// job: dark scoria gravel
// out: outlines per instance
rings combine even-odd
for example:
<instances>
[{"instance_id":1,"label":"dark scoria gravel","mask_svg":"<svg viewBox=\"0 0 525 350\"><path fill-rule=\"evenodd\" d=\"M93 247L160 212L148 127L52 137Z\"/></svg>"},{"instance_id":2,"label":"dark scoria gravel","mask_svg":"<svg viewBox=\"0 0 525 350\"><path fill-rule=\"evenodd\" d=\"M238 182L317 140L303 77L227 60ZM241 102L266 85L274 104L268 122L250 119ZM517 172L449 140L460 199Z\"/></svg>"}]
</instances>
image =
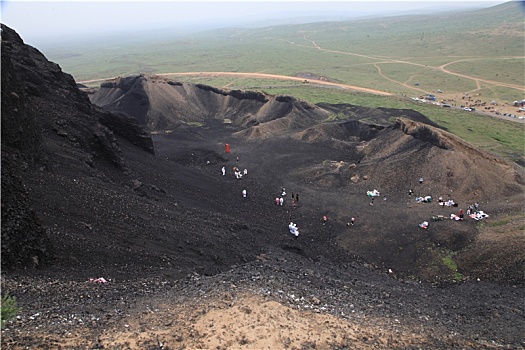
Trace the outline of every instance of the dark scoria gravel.
<instances>
[{"instance_id":1,"label":"dark scoria gravel","mask_svg":"<svg viewBox=\"0 0 525 350\"><path fill-rule=\"evenodd\" d=\"M363 325L377 326L378 320L383 320L381 325L386 331L399 332L400 338L407 329L427 335L429 339L426 345L436 349L461 349L467 344L476 348L494 348L519 349L525 346L523 331L525 327L523 288L505 288L482 282L461 284L440 288L412 281L397 280L385 272L351 264L336 265L325 261L314 261L286 251L275 250L262 254L258 260L233 267L228 271L212 276L193 274L177 281L157 277L140 281L110 281L105 284L95 284L84 281L66 281L64 276L54 279L46 278L36 281L34 277L15 275L3 281L3 287L15 292L32 305L25 310L40 310L33 314L22 311L19 317L8 325L8 329L3 332L4 344L24 343L24 334L33 329L45 330L48 334L63 335L83 327L88 327L93 334L116 325L127 316L169 304L188 304L198 308L201 300L214 297L225 298L229 295L247 293L260 295L297 309L329 314ZM27 343L34 344L34 339Z\"/></svg>"}]
</instances>

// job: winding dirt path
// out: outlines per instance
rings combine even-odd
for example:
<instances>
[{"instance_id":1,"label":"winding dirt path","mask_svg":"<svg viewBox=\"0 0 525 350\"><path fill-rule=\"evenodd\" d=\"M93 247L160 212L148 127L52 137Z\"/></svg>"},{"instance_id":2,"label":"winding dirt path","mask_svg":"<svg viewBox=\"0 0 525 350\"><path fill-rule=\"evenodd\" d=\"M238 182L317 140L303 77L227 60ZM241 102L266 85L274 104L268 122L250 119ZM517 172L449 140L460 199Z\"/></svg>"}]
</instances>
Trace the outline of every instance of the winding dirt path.
<instances>
[{"instance_id":1,"label":"winding dirt path","mask_svg":"<svg viewBox=\"0 0 525 350\"><path fill-rule=\"evenodd\" d=\"M474 58L470 59L465 59L453 61L449 62L438 67L436 67L445 73L473 80L477 83L478 89L480 88L480 84L481 82L498 86L506 87L515 89L520 90L525 92L525 87L519 85L501 82L485 79L476 78L466 75L454 72L447 69L445 67L452 64L465 61L479 60L483 60L485 58ZM504 60L509 59L521 59L525 58L525 57L501 57L500 59Z\"/></svg>"},{"instance_id":2,"label":"winding dirt path","mask_svg":"<svg viewBox=\"0 0 525 350\"><path fill-rule=\"evenodd\" d=\"M525 92L525 87L520 85L507 83L485 79L475 77L451 71L445 68L449 65L460 62L486 59L484 58L473 58L457 60L449 62L440 66L430 66L423 64L402 60L385 57L372 56L350 52L325 49L320 46L313 40L307 37L305 33L303 36L304 40L310 42L312 46L308 46L292 43L294 42L288 42L293 45L304 47L308 47L327 52L342 54L366 58L381 61L373 63L374 66L382 77L390 81L412 89L415 87L410 86L405 83L393 80L382 74L379 64L386 63L395 63L412 65L432 69L438 69L444 73L461 77L467 79L473 80L476 84L476 88L474 91L481 89L481 83L515 89ZM521 57L501 57L496 59L508 60L506 59L524 59L525 56ZM421 89L414 89L422 91Z\"/></svg>"},{"instance_id":3,"label":"winding dirt path","mask_svg":"<svg viewBox=\"0 0 525 350\"><path fill-rule=\"evenodd\" d=\"M471 58L452 61L439 66L430 66L405 60L396 59L388 57L382 57L367 55L351 52L326 49L320 46L313 40L303 33L303 39L311 44L305 45L289 41L285 41L290 45L316 49L321 51L360 57L379 61L372 63L382 77L387 80L413 90L417 90L424 93L429 93L409 85L405 82L400 82L388 77L381 71L380 64L389 63L395 63L411 65L431 69L437 69L446 74L457 76L474 81L476 84L476 91L481 89L481 83L515 89L525 92L525 87L519 85L479 78L455 72L445 68L452 64L465 61L482 60L485 58ZM155 74L161 76L230 76L240 78L255 78L300 81L302 82L306 80L311 83L348 89L386 96L391 96L394 94L383 91L351 85L335 83L321 80L303 78L283 75L249 72L183 72L179 73L167 73ZM91 83L108 80L115 79L116 77L105 78L79 81L79 83ZM498 59L518 59L525 58L525 57L502 57Z\"/></svg>"},{"instance_id":4,"label":"winding dirt path","mask_svg":"<svg viewBox=\"0 0 525 350\"><path fill-rule=\"evenodd\" d=\"M310 44L305 45L287 40L283 40L290 45L309 48L326 52L355 56L378 61L371 64L376 68L378 72L384 79L411 89L429 93L409 85L405 82L400 82L388 77L381 71L380 64L390 63L394 63L411 65L428 69L436 69L446 74L457 76L474 81L476 85L475 91L480 90L482 83L494 86L505 87L518 90L525 93L525 87L521 85L479 78L455 72L448 69L446 67L455 63L467 61L483 60L483 57L475 58L469 58L451 61L439 66L431 66L423 64L395 58L369 55L352 52L327 49L320 46L319 44L309 37L308 33L302 33L303 39ZM301 81L307 80L312 83L371 93L380 95L389 96L394 94L380 90L313 79L307 79L284 75L248 72L182 72L180 73L168 73L156 74L160 76L231 76L241 78L256 78ZM79 83L91 83L113 79L117 77L115 77L79 81ZM508 60L506 59L525 59L525 56L500 57L496 59Z\"/></svg>"}]
</instances>

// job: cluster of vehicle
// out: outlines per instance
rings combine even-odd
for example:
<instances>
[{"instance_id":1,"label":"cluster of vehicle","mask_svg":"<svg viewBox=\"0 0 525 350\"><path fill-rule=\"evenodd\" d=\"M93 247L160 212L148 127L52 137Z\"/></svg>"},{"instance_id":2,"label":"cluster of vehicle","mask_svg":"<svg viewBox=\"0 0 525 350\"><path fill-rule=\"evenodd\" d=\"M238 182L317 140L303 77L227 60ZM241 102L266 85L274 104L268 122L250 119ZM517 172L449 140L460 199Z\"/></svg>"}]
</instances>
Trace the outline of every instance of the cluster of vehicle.
<instances>
[{"instance_id":1,"label":"cluster of vehicle","mask_svg":"<svg viewBox=\"0 0 525 350\"><path fill-rule=\"evenodd\" d=\"M519 116L515 115L517 114L504 113L503 116L511 117L512 118L525 119L525 115Z\"/></svg>"},{"instance_id":2,"label":"cluster of vehicle","mask_svg":"<svg viewBox=\"0 0 525 350\"><path fill-rule=\"evenodd\" d=\"M429 103L440 106L447 108L453 107L449 104L445 103L441 103L437 102L435 96L433 95L428 95L424 98L413 97L412 100L424 103ZM474 110L474 108L471 109Z\"/></svg>"},{"instance_id":3,"label":"cluster of vehicle","mask_svg":"<svg viewBox=\"0 0 525 350\"><path fill-rule=\"evenodd\" d=\"M430 95L428 95L424 97L412 97L412 100L424 103L432 103L432 104L440 106L444 108L450 108L453 106L447 103L440 103L434 100L436 100L436 99L434 95L428 94ZM476 111L476 108L463 105L461 105L460 108L465 111L472 112ZM525 119L525 115L518 116L515 114L505 113L504 116L508 117L521 119ZM521 113L525 112L525 107L520 107L516 112Z\"/></svg>"},{"instance_id":4,"label":"cluster of vehicle","mask_svg":"<svg viewBox=\"0 0 525 350\"><path fill-rule=\"evenodd\" d=\"M435 102L435 97L433 98L428 98L428 95L426 98L422 98L414 97L412 99L419 102L425 103L429 102L436 105L440 105L440 103L436 101Z\"/></svg>"}]
</instances>

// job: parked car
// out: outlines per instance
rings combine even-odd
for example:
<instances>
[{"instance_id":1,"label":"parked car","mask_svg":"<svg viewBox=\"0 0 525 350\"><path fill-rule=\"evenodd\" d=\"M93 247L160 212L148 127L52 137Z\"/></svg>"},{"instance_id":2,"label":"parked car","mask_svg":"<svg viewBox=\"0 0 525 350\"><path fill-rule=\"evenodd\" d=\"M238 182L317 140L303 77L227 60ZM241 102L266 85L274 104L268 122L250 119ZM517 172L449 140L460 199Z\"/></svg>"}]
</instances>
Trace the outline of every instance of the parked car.
<instances>
[{"instance_id":1,"label":"parked car","mask_svg":"<svg viewBox=\"0 0 525 350\"><path fill-rule=\"evenodd\" d=\"M442 107L446 108L450 108L452 106L449 104L443 104Z\"/></svg>"},{"instance_id":2,"label":"parked car","mask_svg":"<svg viewBox=\"0 0 525 350\"><path fill-rule=\"evenodd\" d=\"M463 108L464 111L472 111L472 109L467 107Z\"/></svg>"}]
</instances>

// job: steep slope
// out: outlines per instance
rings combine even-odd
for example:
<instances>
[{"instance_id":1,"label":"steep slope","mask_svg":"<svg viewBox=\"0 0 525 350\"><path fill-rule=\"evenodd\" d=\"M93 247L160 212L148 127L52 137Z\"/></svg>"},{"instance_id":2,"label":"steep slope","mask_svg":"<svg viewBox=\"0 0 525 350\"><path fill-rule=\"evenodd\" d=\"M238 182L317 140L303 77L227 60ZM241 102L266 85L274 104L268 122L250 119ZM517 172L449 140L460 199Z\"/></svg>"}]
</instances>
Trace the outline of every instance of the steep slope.
<instances>
[{"instance_id":1,"label":"steep slope","mask_svg":"<svg viewBox=\"0 0 525 350\"><path fill-rule=\"evenodd\" d=\"M112 132L98 123L97 116L92 113L88 99L78 91L71 76L62 73L57 65L49 62L34 48L24 45L17 33L2 24L2 245L2 267L42 265L49 261L51 248L43 228L33 211L26 180L32 173L55 172L63 171L58 165L57 157L67 161L74 170L88 173L98 167L108 166L123 169L125 164L118 151ZM103 118L104 113L100 112L98 117Z\"/></svg>"},{"instance_id":2,"label":"steep slope","mask_svg":"<svg viewBox=\"0 0 525 350\"><path fill-rule=\"evenodd\" d=\"M478 200L487 201L519 196L523 196L525 183L523 169L514 164L482 151L441 129L405 118L397 118L394 123L376 118L372 124L359 121L348 121L317 125L293 134L295 139L311 143L327 143L336 148L345 149L351 156L345 159L346 166L338 166L339 171L344 171L345 181L340 185L357 186L357 178L364 176L387 193L397 192L401 189L406 190L406 179L416 176L414 172L424 175L430 194L448 196L452 195L459 200ZM320 173L315 181L321 182L324 175L317 170L323 167L318 165L315 171ZM313 169L304 169L311 174ZM300 177L301 171L297 170L296 174Z\"/></svg>"},{"instance_id":3,"label":"steep slope","mask_svg":"<svg viewBox=\"0 0 525 350\"><path fill-rule=\"evenodd\" d=\"M25 45L16 32L2 24L2 257L2 268L43 267L53 264L78 270L80 266L103 266L107 260L120 257L110 248L96 248L98 259L94 260L87 246L103 241L122 241L116 237L111 237L108 230L112 227L126 226L128 213L123 212L123 216L114 216L116 208L108 209L104 200L118 200L132 202L136 196L135 191L130 191L134 173L123 155L123 150L130 148L135 152L147 154L146 159L154 159L152 139L135 120L126 115L109 113L98 109L92 105L86 95L80 92L71 76L62 72L59 66L50 62L35 48ZM97 237L92 231L97 222L103 236ZM139 185L132 187L141 193L155 187L138 189ZM124 260L135 260L135 255L128 252L128 259L120 256Z\"/></svg>"},{"instance_id":4,"label":"steep slope","mask_svg":"<svg viewBox=\"0 0 525 350\"><path fill-rule=\"evenodd\" d=\"M210 119L216 119L242 129L253 127L248 133L250 138L279 133L282 129L300 128L320 121L328 116L328 112L317 107L289 96L270 96L257 92L233 90L227 91L205 85L174 81L155 76L140 75L131 77L119 78L103 83L97 91L90 95L91 102L107 110L123 112L134 117L151 131L163 131L175 128L185 124L200 123ZM264 128L259 126L265 124Z\"/></svg>"},{"instance_id":5,"label":"steep slope","mask_svg":"<svg viewBox=\"0 0 525 350\"><path fill-rule=\"evenodd\" d=\"M24 172L29 166L34 164L42 155L42 138L34 117L30 114L23 88L16 76L10 59L2 52L2 96L2 138L1 172L2 178L1 188L2 196L2 211L1 215L2 229L2 267L22 267L48 260L53 256L52 246L46 236L45 231L31 206L31 202L22 180ZM9 44L3 36L2 41L2 50Z\"/></svg>"}]
</instances>

